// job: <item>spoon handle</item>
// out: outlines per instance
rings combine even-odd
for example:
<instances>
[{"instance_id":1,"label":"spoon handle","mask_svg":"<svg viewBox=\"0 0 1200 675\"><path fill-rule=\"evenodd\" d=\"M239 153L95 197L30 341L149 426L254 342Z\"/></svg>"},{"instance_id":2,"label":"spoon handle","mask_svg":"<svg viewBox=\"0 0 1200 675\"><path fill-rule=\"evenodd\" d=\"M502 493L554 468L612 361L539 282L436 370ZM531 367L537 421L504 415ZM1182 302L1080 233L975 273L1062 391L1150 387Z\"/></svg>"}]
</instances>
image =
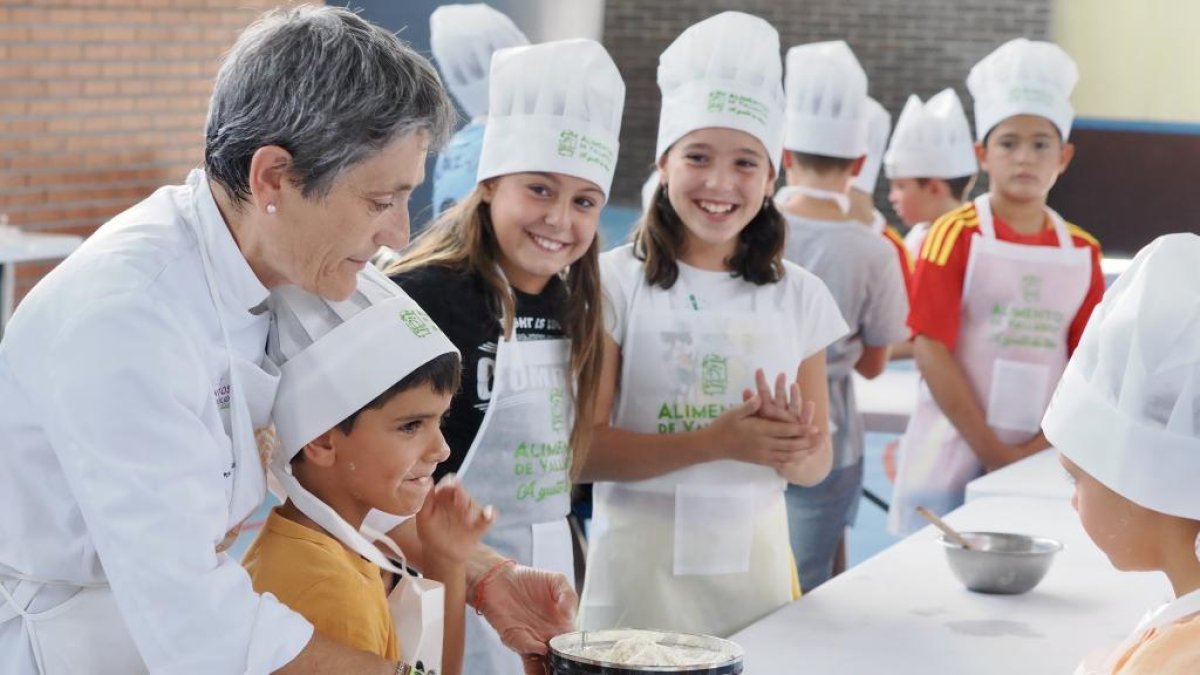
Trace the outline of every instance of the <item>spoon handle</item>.
<instances>
[{"instance_id":1,"label":"spoon handle","mask_svg":"<svg viewBox=\"0 0 1200 675\"><path fill-rule=\"evenodd\" d=\"M957 531L952 528L939 517L924 506L916 506L916 512L946 534L949 539L960 546L965 549L971 549L972 547Z\"/></svg>"}]
</instances>

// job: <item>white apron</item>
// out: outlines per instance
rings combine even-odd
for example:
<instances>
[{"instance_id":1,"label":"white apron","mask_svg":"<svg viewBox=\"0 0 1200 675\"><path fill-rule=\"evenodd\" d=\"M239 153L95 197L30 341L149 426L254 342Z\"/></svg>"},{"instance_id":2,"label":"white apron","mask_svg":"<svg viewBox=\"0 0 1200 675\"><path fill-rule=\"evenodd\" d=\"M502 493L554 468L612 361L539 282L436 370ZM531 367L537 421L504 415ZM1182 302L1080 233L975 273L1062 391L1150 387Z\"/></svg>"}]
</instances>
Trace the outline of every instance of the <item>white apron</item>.
<instances>
[{"instance_id":1,"label":"white apron","mask_svg":"<svg viewBox=\"0 0 1200 675\"><path fill-rule=\"evenodd\" d=\"M1130 649L1140 642L1148 631L1162 629L1200 612L1200 591L1194 591L1162 606L1147 615L1124 642L1113 650L1089 656L1076 669L1074 675L1111 675L1118 659L1125 655Z\"/></svg>"},{"instance_id":2,"label":"white apron","mask_svg":"<svg viewBox=\"0 0 1200 675\"><path fill-rule=\"evenodd\" d=\"M730 460L703 463L648 480L623 483L596 483L594 494L595 514L579 622L582 630L624 627L673 630L727 636L791 601L793 569L784 496L785 482L773 468ZM762 367L770 379L782 372L793 381L803 357L798 343L788 339L795 321L777 311L772 302L773 285L756 287L751 306L739 311L698 311L672 309L667 290L649 287L642 278L630 298L622 350L623 363L614 426L636 432L668 434L705 427L725 409L741 405L743 389L754 388L754 370Z\"/></svg>"},{"instance_id":3,"label":"white apron","mask_svg":"<svg viewBox=\"0 0 1200 675\"><path fill-rule=\"evenodd\" d=\"M1040 421L1068 359L1068 332L1089 288L1092 273L1090 248L1074 246L1063 219L1048 209L1060 244L1056 247L1024 245L996 240L988 195L975 199L981 233L972 243L964 281L960 327L954 357L964 371L977 401L982 404L988 424L1005 444L1020 444L1030 440L1040 431ZM906 535L926 524L914 511L921 504L941 516L962 505L966 483L984 473L982 464L948 419L942 414L924 381L920 381L917 406L900 444L900 458L889 516L889 530L895 535Z\"/></svg>"},{"instance_id":4,"label":"white apron","mask_svg":"<svg viewBox=\"0 0 1200 675\"><path fill-rule=\"evenodd\" d=\"M39 674L46 675L135 675L147 671L107 584L84 586L21 575L0 569L0 624L10 620L22 620ZM264 358L265 366L243 360L233 350L222 312L219 292L205 230L199 226L201 216L196 202L204 175L193 172L187 182L193 187L190 217L184 219L196 235L208 288L219 321L230 363L228 408L222 410L223 423L231 439L231 479L227 487L230 507L229 535L217 545L218 553L231 544L242 524L265 496L263 460L258 448L255 429L268 427L279 376L277 368Z\"/></svg>"},{"instance_id":5,"label":"white apron","mask_svg":"<svg viewBox=\"0 0 1200 675\"><path fill-rule=\"evenodd\" d=\"M499 519L484 537L483 542L517 563L564 574L574 583L573 541L566 517L570 511L569 442L573 419L571 391L569 385L569 340L561 339L520 341L499 339L489 407L458 474L466 490L480 503L491 504L498 509ZM468 611L464 672L498 675L523 675L521 656L502 644L499 636L483 617Z\"/></svg>"}]
</instances>

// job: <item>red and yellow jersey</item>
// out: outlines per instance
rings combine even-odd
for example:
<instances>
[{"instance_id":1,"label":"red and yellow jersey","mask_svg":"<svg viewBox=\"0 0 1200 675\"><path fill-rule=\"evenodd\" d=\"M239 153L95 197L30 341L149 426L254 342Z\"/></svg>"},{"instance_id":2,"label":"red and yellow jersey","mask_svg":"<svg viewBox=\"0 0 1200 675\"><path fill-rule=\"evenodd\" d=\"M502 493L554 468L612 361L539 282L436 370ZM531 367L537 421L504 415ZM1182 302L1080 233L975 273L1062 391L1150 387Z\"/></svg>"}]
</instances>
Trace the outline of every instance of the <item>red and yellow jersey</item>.
<instances>
[{"instance_id":1,"label":"red and yellow jersey","mask_svg":"<svg viewBox=\"0 0 1200 675\"><path fill-rule=\"evenodd\" d=\"M945 214L934 223L924 241L913 275L913 291L910 298L909 326L914 332L940 341L953 351L958 337L963 288L971 243L980 232L978 217L973 203ZM1092 311L1102 298L1105 286L1101 265L1101 247L1097 240L1078 226L1068 223L1068 230L1076 247L1090 247L1092 254L1092 278L1084 300L1070 326L1068 334L1068 353L1073 352ZM997 216L994 220L996 239L1003 241L1034 246L1058 246L1058 240L1052 223L1047 217L1046 226L1035 235L1022 235Z\"/></svg>"},{"instance_id":2,"label":"red and yellow jersey","mask_svg":"<svg viewBox=\"0 0 1200 675\"><path fill-rule=\"evenodd\" d=\"M904 242L904 238L891 225L886 225L882 234L892 247L896 250L904 281L906 292L911 301L913 290L913 272L914 264L910 254Z\"/></svg>"}]
</instances>

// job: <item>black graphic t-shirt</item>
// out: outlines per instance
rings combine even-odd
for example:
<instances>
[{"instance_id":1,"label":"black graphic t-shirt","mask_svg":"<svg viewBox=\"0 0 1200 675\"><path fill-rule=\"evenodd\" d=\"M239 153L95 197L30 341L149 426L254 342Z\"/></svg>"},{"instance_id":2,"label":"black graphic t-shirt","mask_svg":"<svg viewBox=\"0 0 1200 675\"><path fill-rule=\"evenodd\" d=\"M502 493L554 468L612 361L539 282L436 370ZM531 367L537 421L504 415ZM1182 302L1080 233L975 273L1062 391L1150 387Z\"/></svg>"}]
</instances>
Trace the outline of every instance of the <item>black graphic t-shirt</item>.
<instances>
[{"instance_id":1,"label":"black graphic t-shirt","mask_svg":"<svg viewBox=\"0 0 1200 675\"><path fill-rule=\"evenodd\" d=\"M492 309L486 284L476 275L459 273L442 266L429 266L391 276L431 317L460 351L463 361L463 376L460 390L454 396L443 432L451 452L449 459L438 466L434 475L438 478L460 468L481 425L491 399L497 344L502 330L498 309ZM539 295L528 295L513 288L516 305L513 331L518 340L554 339L565 337L560 318L564 304L566 290L562 281L555 276Z\"/></svg>"}]
</instances>

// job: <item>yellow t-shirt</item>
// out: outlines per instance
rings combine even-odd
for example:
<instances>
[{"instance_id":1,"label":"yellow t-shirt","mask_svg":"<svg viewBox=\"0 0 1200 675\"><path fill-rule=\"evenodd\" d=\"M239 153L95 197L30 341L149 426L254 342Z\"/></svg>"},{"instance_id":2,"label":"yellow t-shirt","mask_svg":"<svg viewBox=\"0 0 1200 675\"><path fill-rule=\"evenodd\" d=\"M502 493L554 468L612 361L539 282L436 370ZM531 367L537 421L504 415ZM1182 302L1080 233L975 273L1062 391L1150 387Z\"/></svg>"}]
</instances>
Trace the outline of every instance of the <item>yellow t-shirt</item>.
<instances>
[{"instance_id":1,"label":"yellow t-shirt","mask_svg":"<svg viewBox=\"0 0 1200 675\"><path fill-rule=\"evenodd\" d=\"M1113 671L1114 675L1194 675L1200 672L1200 614L1194 614L1167 626L1150 630L1134 645L1118 658Z\"/></svg>"},{"instance_id":2,"label":"yellow t-shirt","mask_svg":"<svg viewBox=\"0 0 1200 675\"><path fill-rule=\"evenodd\" d=\"M256 592L273 594L283 603L309 620L319 632L346 645L392 660L399 660L399 647L379 568L359 556L328 535L287 519L273 510L242 560Z\"/></svg>"}]
</instances>

